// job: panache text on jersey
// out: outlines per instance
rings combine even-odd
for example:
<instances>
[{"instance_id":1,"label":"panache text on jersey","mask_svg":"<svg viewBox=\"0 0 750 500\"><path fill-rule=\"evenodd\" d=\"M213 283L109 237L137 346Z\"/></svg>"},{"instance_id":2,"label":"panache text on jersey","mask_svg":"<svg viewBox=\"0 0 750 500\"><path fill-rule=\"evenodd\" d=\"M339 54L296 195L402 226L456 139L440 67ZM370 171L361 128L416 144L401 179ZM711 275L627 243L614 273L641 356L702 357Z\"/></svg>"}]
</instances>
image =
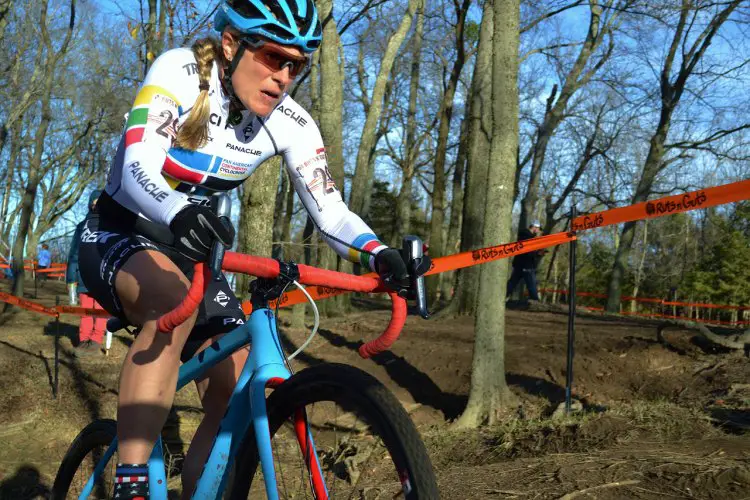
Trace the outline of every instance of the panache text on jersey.
<instances>
[{"instance_id":1,"label":"panache text on jersey","mask_svg":"<svg viewBox=\"0 0 750 500\"><path fill-rule=\"evenodd\" d=\"M295 121L299 126L304 127L308 124L305 118L295 112L291 107L287 106L279 106L276 110Z\"/></svg>"},{"instance_id":2,"label":"panache text on jersey","mask_svg":"<svg viewBox=\"0 0 750 500\"><path fill-rule=\"evenodd\" d=\"M228 142L225 146L229 149L257 156L261 156L262 152L259 150L248 148Z\"/></svg>"},{"instance_id":3,"label":"panache text on jersey","mask_svg":"<svg viewBox=\"0 0 750 500\"><path fill-rule=\"evenodd\" d=\"M160 203L170 194L166 191L159 188L157 184L153 182L146 172L140 166L140 162L136 161L129 165L128 167L136 183L143 188L143 190Z\"/></svg>"}]
</instances>

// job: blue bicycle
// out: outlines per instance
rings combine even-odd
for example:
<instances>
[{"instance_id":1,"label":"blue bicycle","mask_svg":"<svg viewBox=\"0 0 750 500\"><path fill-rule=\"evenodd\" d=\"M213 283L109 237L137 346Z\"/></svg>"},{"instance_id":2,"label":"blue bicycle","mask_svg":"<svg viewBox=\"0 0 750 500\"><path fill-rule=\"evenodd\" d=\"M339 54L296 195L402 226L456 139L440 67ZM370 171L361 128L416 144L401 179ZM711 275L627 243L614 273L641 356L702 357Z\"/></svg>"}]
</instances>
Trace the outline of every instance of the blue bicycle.
<instances>
[{"instance_id":1,"label":"blue bicycle","mask_svg":"<svg viewBox=\"0 0 750 500\"><path fill-rule=\"evenodd\" d=\"M221 267L227 271L257 276L252 292L252 311L246 322L182 365L179 373L178 390L239 349L251 345L251 352L235 389L204 468L191 499L240 499L255 498L280 499L379 498L439 499L433 468L419 434L398 400L376 379L355 367L339 364L322 364L293 373L278 337L273 307L291 284L296 284L312 304L316 323L305 347L317 330L318 314L312 297L330 293L330 288L305 290L299 283L362 292L387 291L376 277L351 275L228 252ZM117 450L115 420L96 420L84 428L71 445L60 466L52 490L52 499L107 499L112 492ZM194 281L184 305L160 320L160 329L167 331L183 321L201 301L204 282L211 278L207 266L197 264ZM392 292L393 308L392 320L383 336L359 348L364 357L386 349L396 340L406 318L406 301ZM149 460L149 490L153 500L167 500L169 494L161 440L157 442ZM420 310L425 311L423 288L419 282Z\"/></svg>"}]
</instances>

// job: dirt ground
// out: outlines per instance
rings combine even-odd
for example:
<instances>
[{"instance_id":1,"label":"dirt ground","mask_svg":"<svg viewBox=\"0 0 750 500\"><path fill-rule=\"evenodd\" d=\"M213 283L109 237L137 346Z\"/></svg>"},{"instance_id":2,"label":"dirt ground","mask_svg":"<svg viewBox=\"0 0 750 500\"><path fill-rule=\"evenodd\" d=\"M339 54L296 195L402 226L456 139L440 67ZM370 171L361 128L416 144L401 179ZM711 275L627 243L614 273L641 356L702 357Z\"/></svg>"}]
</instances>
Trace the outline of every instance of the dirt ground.
<instances>
[{"instance_id":1,"label":"dirt ground","mask_svg":"<svg viewBox=\"0 0 750 500\"><path fill-rule=\"evenodd\" d=\"M403 335L392 352L364 361L355 353L361 339L371 339L387 324L389 313L373 302L359 301L360 308L343 318L324 319L319 336L296 363L296 369L326 361L346 362L370 372L390 388L415 420L429 448L443 498L604 499L628 498L750 499L750 360L744 353L715 349L688 331L667 331L665 344L656 341L656 326L583 318L577 320L574 394L582 403L583 411L562 419L551 415L564 399L567 317L561 314L508 311L506 341L506 378L519 401L504 424L475 431L455 431L449 423L461 413L469 396L473 342L473 320L441 318L426 321L410 316ZM8 318L0 328L0 500L45 498L63 453L79 430L93 418L114 417L119 365L132 338L123 332L116 334L110 355L79 359L72 355L78 318L64 315L60 324L59 397L53 400L55 322L48 317L23 311ZM167 430L167 445L175 461L180 459L201 416L200 404L192 386L179 394ZM49 282L40 293L38 301L53 305L55 293L65 298L64 283ZM299 346L307 332L283 327L283 341ZM282 312L282 323L290 314Z\"/></svg>"}]
</instances>

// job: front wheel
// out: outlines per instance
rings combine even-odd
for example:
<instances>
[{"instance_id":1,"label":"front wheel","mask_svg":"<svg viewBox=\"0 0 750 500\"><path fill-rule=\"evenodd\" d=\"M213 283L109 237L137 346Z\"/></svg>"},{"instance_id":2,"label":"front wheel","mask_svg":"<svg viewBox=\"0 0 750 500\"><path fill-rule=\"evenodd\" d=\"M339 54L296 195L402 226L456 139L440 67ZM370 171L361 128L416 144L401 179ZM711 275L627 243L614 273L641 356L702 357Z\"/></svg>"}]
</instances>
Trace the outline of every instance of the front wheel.
<instances>
[{"instance_id":1,"label":"front wheel","mask_svg":"<svg viewBox=\"0 0 750 500\"><path fill-rule=\"evenodd\" d=\"M414 425L397 399L375 378L354 367L338 364L324 364L303 370L284 382L268 397L267 405L279 499L336 498L376 499L381 498L438 499L439 495L433 469L424 445ZM236 459L229 499L266 498L254 433L251 426ZM304 435L310 435L317 453L312 459L305 451ZM320 488L320 478L325 486Z\"/></svg>"},{"instance_id":2,"label":"front wheel","mask_svg":"<svg viewBox=\"0 0 750 500\"><path fill-rule=\"evenodd\" d=\"M96 467L109 451L115 453L114 449L109 449L116 437L116 421L109 419L100 419L92 422L81 431L69 448L58 470L51 492L51 500L79 499ZM97 476L90 492L85 498L94 499L104 499L109 498L114 487L114 479L117 460L110 456L102 470Z\"/></svg>"}]
</instances>

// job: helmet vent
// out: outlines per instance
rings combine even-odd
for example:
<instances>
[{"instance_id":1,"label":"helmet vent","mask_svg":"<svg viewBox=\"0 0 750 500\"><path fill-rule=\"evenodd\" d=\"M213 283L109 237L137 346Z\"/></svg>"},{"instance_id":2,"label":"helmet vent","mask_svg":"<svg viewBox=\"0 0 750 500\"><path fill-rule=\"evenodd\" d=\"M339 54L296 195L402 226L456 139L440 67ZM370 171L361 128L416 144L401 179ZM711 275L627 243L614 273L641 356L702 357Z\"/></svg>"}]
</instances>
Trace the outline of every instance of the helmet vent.
<instances>
[{"instance_id":1,"label":"helmet vent","mask_svg":"<svg viewBox=\"0 0 750 500\"><path fill-rule=\"evenodd\" d=\"M272 14L276 20L286 24L285 19L285 15L283 10L280 6L278 2L273 0L263 0L263 4Z\"/></svg>"},{"instance_id":2,"label":"helmet vent","mask_svg":"<svg viewBox=\"0 0 750 500\"><path fill-rule=\"evenodd\" d=\"M229 2L230 7L243 17L247 19L261 19L265 17L264 15L253 3L241 0L233 0Z\"/></svg>"}]
</instances>

